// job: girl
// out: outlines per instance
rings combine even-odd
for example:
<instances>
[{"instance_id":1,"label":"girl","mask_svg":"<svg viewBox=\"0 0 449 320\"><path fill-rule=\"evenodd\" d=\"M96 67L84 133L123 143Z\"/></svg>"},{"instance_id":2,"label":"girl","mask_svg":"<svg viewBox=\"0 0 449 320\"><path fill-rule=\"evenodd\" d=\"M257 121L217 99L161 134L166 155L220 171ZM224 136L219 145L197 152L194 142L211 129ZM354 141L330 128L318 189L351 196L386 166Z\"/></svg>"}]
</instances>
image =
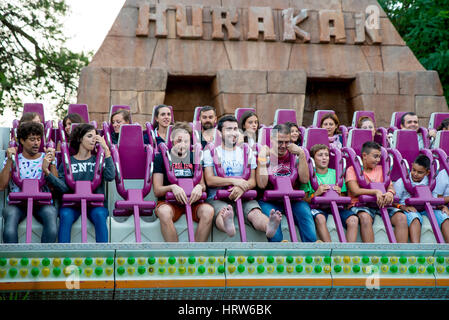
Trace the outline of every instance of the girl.
<instances>
[{"instance_id":1,"label":"girl","mask_svg":"<svg viewBox=\"0 0 449 320\"><path fill-rule=\"evenodd\" d=\"M357 123L357 128L361 129L372 130L373 140L376 132L376 129L374 123L374 122L371 118L367 116L360 117Z\"/></svg>"},{"instance_id":2,"label":"girl","mask_svg":"<svg viewBox=\"0 0 449 320\"><path fill-rule=\"evenodd\" d=\"M300 132L299 128L297 124L292 122L286 122L285 124L289 126L290 128L290 132L291 142L299 146L301 146Z\"/></svg>"},{"instance_id":3,"label":"girl","mask_svg":"<svg viewBox=\"0 0 449 320\"><path fill-rule=\"evenodd\" d=\"M257 141L259 125L259 121L257 116L255 112L249 111L248 111L244 113L243 114L240 120L239 127L242 131L244 136L243 137L243 142L244 142L248 143L251 148L255 142L256 143Z\"/></svg>"},{"instance_id":4,"label":"girl","mask_svg":"<svg viewBox=\"0 0 449 320\"><path fill-rule=\"evenodd\" d=\"M126 124L130 124L131 120L130 117L130 113L129 111L124 109L120 109L112 114L110 120L113 130L111 133L111 139L113 144L118 144L120 129L121 125Z\"/></svg>"},{"instance_id":5,"label":"girl","mask_svg":"<svg viewBox=\"0 0 449 320\"><path fill-rule=\"evenodd\" d=\"M155 122L156 122L154 131L156 138L157 145L162 142L166 142L167 138L167 134L168 128L172 123L171 122L172 117L171 110L168 106L162 104L157 106L154 112L154 116Z\"/></svg>"}]
</instances>

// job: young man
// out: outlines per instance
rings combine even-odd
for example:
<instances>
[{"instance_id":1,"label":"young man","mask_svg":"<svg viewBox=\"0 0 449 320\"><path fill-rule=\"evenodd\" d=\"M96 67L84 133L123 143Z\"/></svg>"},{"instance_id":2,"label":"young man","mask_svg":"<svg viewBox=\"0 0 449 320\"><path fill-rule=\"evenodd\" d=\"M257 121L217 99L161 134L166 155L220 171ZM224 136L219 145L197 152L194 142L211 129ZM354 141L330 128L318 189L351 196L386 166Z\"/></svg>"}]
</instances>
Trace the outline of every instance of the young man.
<instances>
[{"instance_id":1,"label":"young man","mask_svg":"<svg viewBox=\"0 0 449 320\"><path fill-rule=\"evenodd\" d=\"M290 131L290 127L285 124L278 124L272 129L270 135L270 139L271 149L267 146L263 146L258 157L258 165L256 171L256 177L258 188L263 189L269 187L269 173L268 169L276 176L289 176L293 173L290 164L290 153L298 155L299 161L297 169L298 171L299 182L306 183L309 181L309 175L308 168L304 152L300 147L291 142ZM304 201L292 201L292 209L295 223L298 227L302 242L316 242L316 233L310 206ZM270 216L274 212L280 215L279 211L283 211L284 207L282 202L266 202L259 199L259 204L264 214ZM268 240L273 242L284 240L280 226L274 237Z\"/></svg>"},{"instance_id":2,"label":"young man","mask_svg":"<svg viewBox=\"0 0 449 320\"><path fill-rule=\"evenodd\" d=\"M412 130L416 131L418 135L418 139L419 149L425 148L424 147L424 143L422 135L419 131L419 123L418 116L413 112L408 112L404 114L403 114L401 118L401 125L400 129L405 129Z\"/></svg>"},{"instance_id":3,"label":"young man","mask_svg":"<svg viewBox=\"0 0 449 320\"><path fill-rule=\"evenodd\" d=\"M188 200L184 190L179 186L168 181L166 170L161 153L156 155L154 168L153 181L154 193L158 200L157 206L155 212L159 219L161 224L161 232L166 242L178 242L178 236L174 224L181 216L185 211L184 205L188 203L192 206L192 213L193 219L198 225L195 235L195 240L199 242L207 241L210 233L214 214L214 210L212 206L206 203L197 203L206 188L203 176L200 183L195 186ZM179 178L193 178L194 174L194 163L193 154L190 150L192 130L188 123L184 122L177 122L172 129L172 133L170 138L173 146L170 151L175 176ZM172 192L179 204L172 203L164 200L167 192Z\"/></svg>"},{"instance_id":4,"label":"young man","mask_svg":"<svg viewBox=\"0 0 449 320\"><path fill-rule=\"evenodd\" d=\"M216 112L214 108L210 106L204 106L200 111L201 133L201 143L203 150L207 144L213 141L215 132L214 126L215 127L217 120Z\"/></svg>"},{"instance_id":5,"label":"young man","mask_svg":"<svg viewBox=\"0 0 449 320\"><path fill-rule=\"evenodd\" d=\"M404 211L407 217L407 222L409 227L410 239L411 243L419 243L420 241L422 220L422 215L427 215L426 211L419 211L414 207L405 205L405 199L412 197L405 188L402 178L400 178L394 183L394 187L400 200L399 199L399 204L396 204L397 210L401 210ZM424 185L428 185L429 181L428 176L430 172L430 161L428 157L421 154L414 160L410 174L410 179L413 186ZM441 210L433 210L438 223L442 231L443 237L447 243L449 240L449 216ZM444 206L444 209L447 213L448 208Z\"/></svg>"},{"instance_id":6,"label":"young man","mask_svg":"<svg viewBox=\"0 0 449 320\"><path fill-rule=\"evenodd\" d=\"M57 170L55 164L55 150L52 148L45 149L45 153L39 152L42 136L43 138L43 128L42 124L34 122L24 122L18 127L17 134L17 138L24 151L18 155L18 163L21 179L41 179L43 164L50 168L53 173L57 175ZM18 224L26 218L27 214L26 202L24 206L8 205L3 209L4 224L3 243L18 243ZM42 205L34 209L35 216L39 222L43 223L43 230L41 240L44 243L52 243L56 241L57 231L57 211L54 205ZM12 164L12 158L17 154L17 148L7 148L7 159L3 162L2 169L0 173L0 190L4 190L9 186L10 192L20 192L19 188L12 180L11 174ZM45 185L42 190L44 192L49 192L49 188Z\"/></svg>"},{"instance_id":7,"label":"young man","mask_svg":"<svg viewBox=\"0 0 449 320\"><path fill-rule=\"evenodd\" d=\"M306 192L306 196L305 201L310 202L313 197L320 196L325 193L334 185L332 189L340 195L347 191L345 183L344 182L342 188L335 186L336 182L336 173L335 169L329 168L329 148L323 144L315 144L310 151L310 155L314 160L316 168L316 175L319 185L318 189L314 190L311 185L310 180L307 184L303 184L299 187ZM349 210L340 210L340 214L343 226L346 227L347 231L346 237L348 242L355 242L356 240L358 229L358 218L356 214ZM326 223L330 210L312 209L312 214L314 218L319 238L325 242L331 242L331 238Z\"/></svg>"},{"instance_id":8,"label":"young man","mask_svg":"<svg viewBox=\"0 0 449 320\"><path fill-rule=\"evenodd\" d=\"M379 209L367 207L358 207L354 206L358 201L359 195L371 195L376 196L378 208L388 207L391 206L395 192L391 182L385 193L377 189L367 189L359 187L354 168L352 166L347 169L346 176L346 182L349 196L351 197L350 210L358 216L360 222L361 236L363 242L374 242L373 222L376 214L380 215ZM368 141L363 144L361 152L362 154L363 172L365 179L369 182L383 182L383 173L382 168L379 164L381 157L381 147L377 142ZM395 235L397 242L407 242L408 238L408 233L407 220L405 214L401 211L396 211L388 208L388 212L393 226Z\"/></svg>"},{"instance_id":9,"label":"young man","mask_svg":"<svg viewBox=\"0 0 449 320\"><path fill-rule=\"evenodd\" d=\"M238 123L234 116L224 116L218 121L217 129L222 135L222 144L213 151L218 154L222 165L227 177L221 177L216 175L213 159L210 150L206 150L204 154L204 168L205 180L209 188L208 200L214 208L216 215L216 225L219 230L224 232L231 237L235 235L234 214L234 210L236 210L236 201L247 191L256 187L256 180L255 176L256 162L255 158L249 159L251 166L251 174L248 181L240 178L233 178L236 176L241 176L244 170L244 158L243 149L237 144L240 133L239 132ZM265 232L267 238L272 238L275 234L281 220L281 216L272 212L269 218L263 214L259 205L254 199L249 201L242 201L245 220L251 223L256 230ZM232 186L229 200L214 200L217 188Z\"/></svg>"}]
</instances>

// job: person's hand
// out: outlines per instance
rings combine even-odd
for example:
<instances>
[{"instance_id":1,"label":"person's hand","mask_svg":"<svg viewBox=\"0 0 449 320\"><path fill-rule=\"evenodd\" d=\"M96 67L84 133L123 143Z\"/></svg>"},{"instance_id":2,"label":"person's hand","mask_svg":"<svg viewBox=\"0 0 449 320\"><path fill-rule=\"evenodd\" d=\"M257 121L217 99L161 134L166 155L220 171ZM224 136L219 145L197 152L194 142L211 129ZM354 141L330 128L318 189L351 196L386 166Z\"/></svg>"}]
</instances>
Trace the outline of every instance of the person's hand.
<instances>
[{"instance_id":1,"label":"person's hand","mask_svg":"<svg viewBox=\"0 0 449 320\"><path fill-rule=\"evenodd\" d=\"M14 158L17 152L17 148L15 147L11 147L7 149L7 157L8 159L12 159L13 156Z\"/></svg>"},{"instance_id":2,"label":"person's hand","mask_svg":"<svg viewBox=\"0 0 449 320\"><path fill-rule=\"evenodd\" d=\"M109 149L104 138L105 137L99 136L101 135L97 135L95 136L95 140L96 144L98 142L102 148L106 151L106 150L110 150Z\"/></svg>"},{"instance_id":3,"label":"person's hand","mask_svg":"<svg viewBox=\"0 0 449 320\"><path fill-rule=\"evenodd\" d=\"M436 137L437 131L438 130L433 129L429 129L428 133L429 137L434 138Z\"/></svg>"},{"instance_id":4,"label":"person's hand","mask_svg":"<svg viewBox=\"0 0 449 320\"><path fill-rule=\"evenodd\" d=\"M399 207L402 211L407 212L417 212L416 208L412 206L400 205L400 207Z\"/></svg>"},{"instance_id":5,"label":"person's hand","mask_svg":"<svg viewBox=\"0 0 449 320\"><path fill-rule=\"evenodd\" d=\"M46 156L49 156L49 158L51 161L51 162L55 160L55 149L53 148L45 148L44 146L44 151Z\"/></svg>"},{"instance_id":6,"label":"person's hand","mask_svg":"<svg viewBox=\"0 0 449 320\"><path fill-rule=\"evenodd\" d=\"M443 206L441 209L443 213L447 214L448 216L449 214L449 208L447 206Z\"/></svg>"},{"instance_id":7,"label":"person's hand","mask_svg":"<svg viewBox=\"0 0 449 320\"><path fill-rule=\"evenodd\" d=\"M230 189L231 193L229 196L229 199L235 201L236 201L243 195L245 191L244 190L237 186L235 186Z\"/></svg>"},{"instance_id":8,"label":"person's hand","mask_svg":"<svg viewBox=\"0 0 449 320\"><path fill-rule=\"evenodd\" d=\"M250 189L250 185L249 185L248 181L247 181L243 179L233 179L232 183L234 187L238 187L242 189L244 193Z\"/></svg>"},{"instance_id":9,"label":"person's hand","mask_svg":"<svg viewBox=\"0 0 449 320\"><path fill-rule=\"evenodd\" d=\"M303 149L299 146L293 143L289 143L291 144L288 144L287 148L290 153L300 156L305 154L304 153Z\"/></svg>"},{"instance_id":10,"label":"person's hand","mask_svg":"<svg viewBox=\"0 0 449 320\"><path fill-rule=\"evenodd\" d=\"M184 190L182 188L177 185L171 185L171 190L175 197L178 202L185 205L186 204L188 203L188 200Z\"/></svg>"},{"instance_id":11,"label":"person's hand","mask_svg":"<svg viewBox=\"0 0 449 320\"><path fill-rule=\"evenodd\" d=\"M200 199L202 195L202 186L199 184L197 184L193 189L190 196L189 203L191 205Z\"/></svg>"},{"instance_id":12,"label":"person's hand","mask_svg":"<svg viewBox=\"0 0 449 320\"><path fill-rule=\"evenodd\" d=\"M315 192L315 196L319 196L327 192L330 188L330 186L329 185L321 184L323 185L319 185L319 186Z\"/></svg>"},{"instance_id":13,"label":"person's hand","mask_svg":"<svg viewBox=\"0 0 449 320\"><path fill-rule=\"evenodd\" d=\"M378 208L383 208L385 204L385 199L384 194L379 190L374 191L376 192L375 194L377 201L376 201L378 206L380 207Z\"/></svg>"},{"instance_id":14,"label":"person's hand","mask_svg":"<svg viewBox=\"0 0 449 320\"><path fill-rule=\"evenodd\" d=\"M341 188L338 186L333 186L333 190L339 195L341 195Z\"/></svg>"},{"instance_id":15,"label":"person's hand","mask_svg":"<svg viewBox=\"0 0 449 320\"><path fill-rule=\"evenodd\" d=\"M43 172L46 176L50 174L49 167L50 165L54 159L54 154L53 156L51 152L46 152L46 153L43 159L42 166L42 170Z\"/></svg>"},{"instance_id":16,"label":"person's hand","mask_svg":"<svg viewBox=\"0 0 449 320\"><path fill-rule=\"evenodd\" d=\"M394 196L392 192L386 192L384 195L384 201L385 199L384 205L391 205L393 202Z\"/></svg>"}]
</instances>

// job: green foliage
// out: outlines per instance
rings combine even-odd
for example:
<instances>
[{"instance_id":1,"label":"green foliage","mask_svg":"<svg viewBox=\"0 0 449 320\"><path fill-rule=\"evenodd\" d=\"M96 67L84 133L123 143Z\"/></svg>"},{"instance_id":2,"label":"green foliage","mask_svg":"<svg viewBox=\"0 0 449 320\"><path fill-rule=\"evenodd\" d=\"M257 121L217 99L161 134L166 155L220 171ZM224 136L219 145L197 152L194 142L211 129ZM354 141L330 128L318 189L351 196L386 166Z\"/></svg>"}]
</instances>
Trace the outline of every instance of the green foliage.
<instances>
[{"instance_id":1,"label":"green foliage","mask_svg":"<svg viewBox=\"0 0 449 320\"><path fill-rule=\"evenodd\" d=\"M69 9L64 0L9 0L0 2L0 114L6 106L18 111L23 104L19 97L24 95L31 96L37 101L45 102L52 98L57 104L57 112L61 113L77 90L79 74L82 68L88 64L90 55L83 53L74 53L64 47L66 39L64 35L61 20L67 14Z\"/></svg>"},{"instance_id":2,"label":"green foliage","mask_svg":"<svg viewBox=\"0 0 449 320\"><path fill-rule=\"evenodd\" d=\"M449 0L379 0L380 4L383 8L399 33L421 63L426 69L438 71L444 90L446 99L449 104Z\"/></svg>"}]
</instances>

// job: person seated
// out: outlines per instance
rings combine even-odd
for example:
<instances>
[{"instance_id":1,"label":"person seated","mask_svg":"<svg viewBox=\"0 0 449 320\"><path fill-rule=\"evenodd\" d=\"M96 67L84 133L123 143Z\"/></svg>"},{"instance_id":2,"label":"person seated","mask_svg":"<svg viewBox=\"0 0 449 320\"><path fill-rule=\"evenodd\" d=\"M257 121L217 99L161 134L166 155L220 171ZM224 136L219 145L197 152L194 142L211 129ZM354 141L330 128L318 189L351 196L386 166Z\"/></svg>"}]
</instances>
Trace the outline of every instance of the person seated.
<instances>
[{"instance_id":1,"label":"person seated","mask_svg":"<svg viewBox=\"0 0 449 320\"><path fill-rule=\"evenodd\" d=\"M401 120L400 129L404 129L413 130L417 132L418 136L418 141L419 149L425 148L424 147L424 141L421 132L418 130L420 129L418 117L414 112L408 112L404 114L403 114L401 118Z\"/></svg>"},{"instance_id":2,"label":"person seated","mask_svg":"<svg viewBox=\"0 0 449 320\"><path fill-rule=\"evenodd\" d=\"M446 170L442 169L438 174L436 180L436 184L434 189L432 192L433 197L443 197L445 205L441 207L441 210L443 214L449 215L448 202L449 204L449 176ZM443 231L443 236L447 244L448 242L449 244L449 239L447 238L446 237L444 232ZM443 226L446 227L445 222L441 224L442 231L443 230Z\"/></svg>"},{"instance_id":3,"label":"person seated","mask_svg":"<svg viewBox=\"0 0 449 320\"><path fill-rule=\"evenodd\" d=\"M66 137L69 138L71 133L71 128L72 124L79 123L84 123L84 121L82 117L79 114L75 113L70 113L72 114L68 114L64 117L62 122ZM60 151L61 143L59 140L56 150L59 151Z\"/></svg>"},{"instance_id":4,"label":"person seated","mask_svg":"<svg viewBox=\"0 0 449 320\"><path fill-rule=\"evenodd\" d=\"M364 116L360 117L357 123L357 126L355 126L359 129L370 130L372 131L373 140L376 133L376 129L374 123L374 121L368 116Z\"/></svg>"},{"instance_id":5,"label":"person seated","mask_svg":"<svg viewBox=\"0 0 449 320\"><path fill-rule=\"evenodd\" d=\"M123 124L130 124L131 122L131 115L129 111L125 109L120 109L116 111L115 111L111 116L110 122L112 126L111 139L112 144L118 144L120 133L120 129ZM150 142L147 132L143 132L144 145L145 144L149 144Z\"/></svg>"},{"instance_id":6,"label":"person seated","mask_svg":"<svg viewBox=\"0 0 449 320\"><path fill-rule=\"evenodd\" d=\"M98 142L105 151L104 167L102 173L102 180L100 186L92 192L96 194L105 194L105 181L113 181L115 177L115 168L110 151L103 137L97 134L96 130L92 124L83 123L73 129L70 138L70 146L75 152L74 156L70 156L71 166L74 181L92 181L95 173L96 159L96 155L91 153ZM82 214L78 208L68 207L61 207L59 211L60 221L59 227L58 242L62 243L66 243L70 242L72 225L79 217ZM108 231L106 223L108 212L105 201L104 206L88 208L87 217L93 223L95 228L96 242L108 242ZM58 177L44 167L43 170L46 177L46 181L53 185L57 191L63 194L72 192L66 183L64 164L60 164L58 170Z\"/></svg>"},{"instance_id":7,"label":"person seated","mask_svg":"<svg viewBox=\"0 0 449 320\"><path fill-rule=\"evenodd\" d=\"M55 152L54 148L45 148L43 152L39 152L40 147L43 136L43 126L39 123L31 121L25 121L18 127L17 134L17 139L23 150L18 155L18 163L21 179L40 179L44 167L49 168L55 174L57 174L55 163ZM18 243L18 224L26 218L27 214L27 207L26 203L22 205L7 205L3 210L4 225L3 230L3 243ZM35 203L37 210L33 210L35 218L43 225L43 230L41 240L44 243L52 243L56 241L57 233L57 211L54 205L38 205ZM17 147L9 147L6 152L7 156L2 165L2 169L0 173L0 191L4 190L9 187L9 193L20 192L19 187L12 181L12 158L16 156L17 152ZM49 187L45 184L42 189L43 192L49 192Z\"/></svg>"},{"instance_id":8,"label":"person seated","mask_svg":"<svg viewBox=\"0 0 449 320\"><path fill-rule=\"evenodd\" d=\"M419 244L421 235L422 215L427 215L426 210L418 211L415 207L406 205L405 200L412 197L405 188L402 178L399 178L394 184L394 188L400 201L394 205L398 208L394 210L402 210L406 214L410 237L410 242ZM412 186L424 185L428 185L429 181L428 177L430 173L430 161L428 157L421 154L414 161L409 176ZM441 210L433 210L438 223L442 231L443 237L447 243L449 240L449 216L447 215L448 209L446 206L440 206L445 212Z\"/></svg>"},{"instance_id":9,"label":"person seated","mask_svg":"<svg viewBox=\"0 0 449 320\"><path fill-rule=\"evenodd\" d=\"M243 148L238 145L239 132L237 119L234 116L228 115L223 117L218 121L217 128L221 134L221 145L214 149L214 152L218 154L225 173L226 177L221 177L216 175L213 158L209 149L204 152L204 169L205 181L209 188L208 197L208 202L214 207L215 217L215 223L218 229L224 232L230 237L235 236L234 213L236 209L236 201L247 191L256 187L255 170L257 166L255 157L249 159L251 167L251 174L248 181L240 178L234 178L242 175L244 171L244 159ZM281 215L273 213L269 218L263 214L257 200L250 200L248 201L242 201L244 218L246 222L250 223L255 229L264 232L268 238L272 238L275 234L281 220ZM218 188L231 186L231 193L228 200L214 200Z\"/></svg>"},{"instance_id":10,"label":"person seated","mask_svg":"<svg viewBox=\"0 0 449 320\"><path fill-rule=\"evenodd\" d=\"M162 142L166 142L167 137L168 127L172 124L171 121L172 117L171 110L167 105L161 104L155 108L154 113L154 117L156 125L155 124L154 132L156 139L156 144L158 145Z\"/></svg>"},{"instance_id":11,"label":"person seated","mask_svg":"<svg viewBox=\"0 0 449 320\"><path fill-rule=\"evenodd\" d=\"M278 124L271 129L270 138L270 142L271 148L265 145L261 149L258 156L258 165L256 171L256 178L257 184L260 189L272 188L269 182L269 169L274 176L289 176L293 173L290 164L290 154L296 154L299 158L298 169L298 182L306 184L309 180L309 172L304 151L298 146L291 142L290 131L290 127L285 124ZM316 242L316 232L310 207L306 201L291 201L294 220L299 229L300 237L303 242ZM270 218L274 214L282 215L279 213L284 210L282 202L267 202L259 200L259 204L263 213ZM282 230L278 226L275 236L268 240L272 242L278 242L283 240Z\"/></svg>"},{"instance_id":12,"label":"person seated","mask_svg":"<svg viewBox=\"0 0 449 320\"><path fill-rule=\"evenodd\" d=\"M185 206L188 202L192 207L192 211L193 221L197 222L198 226L195 235L195 240L199 242L206 242L211 232L214 213L214 209L210 204L198 202L206 188L203 176L200 183L193 187L189 200L184 190L179 186L175 184L170 184L161 152L156 155L154 164L153 183L154 193L158 200L155 212L161 223L161 231L165 241L170 242L178 242L178 236L174 224L181 216L185 211ZM171 158L175 176L179 178L193 178L194 174L194 160L193 153L190 149L192 136L192 130L190 126L187 122L178 122L173 126L170 138L173 146L170 151ZM167 192L172 192L178 203L172 203L165 200L165 196Z\"/></svg>"},{"instance_id":13,"label":"person seated","mask_svg":"<svg viewBox=\"0 0 449 320\"><path fill-rule=\"evenodd\" d=\"M290 131L291 142L299 146L301 146L302 143L301 142L300 136L301 136L299 128L297 124L293 122L285 122L285 123L288 127L289 125Z\"/></svg>"},{"instance_id":14,"label":"person seated","mask_svg":"<svg viewBox=\"0 0 449 320\"><path fill-rule=\"evenodd\" d=\"M305 201L310 202L313 197L321 196L325 193L332 187L334 191L341 195L346 192L346 185L344 182L342 187L336 186L336 173L335 169L329 168L329 149L326 145L320 144L315 144L310 150L310 155L314 160L316 168L316 175L319 186L317 190L314 190L311 185L310 181L305 184L301 184L300 188L306 192L306 196ZM348 242L355 242L357 237L358 227L358 218L356 214L349 210L339 210L339 212L343 226L347 229L346 237ZM325 210L317 209L312 209L311 212L314 218L318 235L323 242L331 242L331 238L326 224L328 215L331 213L330 209Z\"/></svg>"},{"instance_id":15,"label":"person seated","mask_svg":"<svg viewBox=\"0 0 449 320\"><path fill-rule=\"evenodd\" d=\"M40 113L32 112L28 112L24 113L19 121L19 125L26 122L32 122L41 123L42 125L42 120L39 114Z\"/></svg>"},{"instance_id":16,"label":"person seated","mask_svg":"<svg viewBox=\"0 0 449 320\"><path fill-rule=\"evenodd\" d=\"M438 131L445 131L449 130L449 118L445 118L440 124L436 130L432 128L428 131L429 136L431 139L430 143L431 141L430 147L433 148L434 146L436 136Z\"/></svg>"},{"instance_id":17,"label":"person seated","mask_svg":"<svg viewBox=\"0 0 449 320\"><path fill-rule=\"evenodd\" d=\"M247 111L242 114L242 115L240 119L239 128L242 132L243 134L241 138L240 142L244 142L247 143L251 147L257 142L259 126L259 121L257 116L255 112L251 111Z\"/></svg>"},{"instance_id":18,"label":"person seated","mask_svg":"<svg viewBox=\"0 0 449 320\"><path fill-rule=\"evenodd\" d=\"M340 149L342 148L343 139L339 128L340 127L340 123L338 118L336 114L332 113L328 113L323 116L321 120L320 127L326 129L328 133L330 147L332 147Z\"/></svg>"},{"instance_id":19,"label":"person seated","mask_svg":"<svg viewBox=\"0 0 449 320\"><path fill-rule=\"evenodd\" d=\"M205 106L201 108L200 112L201 134L201 143L203 150L207 144L213 142L215 133L215 126L217 121L216 110L211 106Z\"/></svg>"},{"instance_id":20,"label":"person seated","mask_svg":"<svg viewBox=\"0 0 449 320\"><path fill-rule=\"evenodd\" d=\"M373 222L376 215L380 215L380 208L391 207L395 193L392 182L388 187L385 193L377 189L371 189L361 188L358 183L354 167L350 166L346 172L346 182L348 194L351 198L351 202L349 206L350 210L358 216L360 224L361 237L363 242L374 242ZM368 141L363 144L361 152L363 167L363 175L367 182L383 182L383 172L382 167L379 163L381 159L381 147L377 142ZM408 233L407 220L405 215L402 210L397 211L392 208L387 208L394 230L396 241L404 243L408 241ZM360 207L354 206L358 201L359 195L371 195L376 197L378 208L366 207Z\"/></svg>"}]
</instances>

